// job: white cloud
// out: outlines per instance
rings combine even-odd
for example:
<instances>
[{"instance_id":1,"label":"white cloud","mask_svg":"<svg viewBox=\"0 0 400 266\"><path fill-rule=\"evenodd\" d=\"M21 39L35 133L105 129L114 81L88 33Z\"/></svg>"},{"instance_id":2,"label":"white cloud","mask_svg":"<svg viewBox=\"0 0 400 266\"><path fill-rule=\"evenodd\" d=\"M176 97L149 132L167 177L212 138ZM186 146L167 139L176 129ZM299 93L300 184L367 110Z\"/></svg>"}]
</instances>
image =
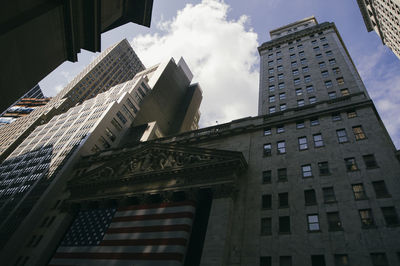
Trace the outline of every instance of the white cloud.
<instances>
[{"instance_id":1,"label":"white cloud","mask_svg":"<svg viewBox=\"0 0 400 266\"><path fill-rule=\"evenodd\" d=\"M244 15L237 20L228 20L227 15L230 7L222 1L216 0L204 0L200 3L195 5L188 4L184 9L179 11L173 19L161 22L157 26L163 34L154 34L140 35L133 39L132 46L146 66L150 66L173 56L177 61L182 56L188 64L194 75L194 82L199 82L203 90L203 101L201 107L202 116L201 121L202 126L214 125L216 120L220 123L251 115L257 115L258 80L259 74L256 68L258 61L257 46L257 35L248 25L248 18Z\"/></svg>"}]
</instances>

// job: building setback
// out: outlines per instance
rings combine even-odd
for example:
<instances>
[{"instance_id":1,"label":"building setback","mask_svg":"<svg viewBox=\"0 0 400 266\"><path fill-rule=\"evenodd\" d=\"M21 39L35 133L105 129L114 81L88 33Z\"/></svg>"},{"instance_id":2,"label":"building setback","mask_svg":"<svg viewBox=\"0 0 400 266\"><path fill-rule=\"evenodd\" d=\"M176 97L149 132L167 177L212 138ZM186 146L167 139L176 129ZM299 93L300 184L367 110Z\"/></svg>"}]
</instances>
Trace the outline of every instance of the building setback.
<instances>
[{"instance_id":1,"label":"building setback","mask_svg":"<svg viewBox=\"0 0 400 266\"><path fill-rule=\"evenodd\" d=\"M383 44L388 46L395 54L400 59L400 0L357 0L358 4L366 26L368 32L375 31L381 39Z\"/></svg>"}]
</instances>

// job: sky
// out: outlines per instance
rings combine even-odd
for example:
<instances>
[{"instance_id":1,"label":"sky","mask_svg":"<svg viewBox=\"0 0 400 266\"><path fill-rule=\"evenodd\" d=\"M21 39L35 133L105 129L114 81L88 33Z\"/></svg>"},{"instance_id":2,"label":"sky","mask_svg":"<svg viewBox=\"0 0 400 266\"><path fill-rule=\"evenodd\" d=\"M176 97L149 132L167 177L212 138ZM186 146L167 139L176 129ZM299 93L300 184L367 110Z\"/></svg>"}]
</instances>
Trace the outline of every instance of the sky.
<instances>
[{"instance_id":1,"label":"sky","mask_svg":"<svg viewBox=\"0 0 400 266\"><path fill-rule=\"evenodd\" d=\"M371 97L396 147L400 149L400 116L396 113L400 108L400 60L381 41L376 33L367 31L355 0L289 0L285 1L275 0L193 0L189 1L175 0L154 0L151 27L147 28L133 23L129 23L118 28L102 34L102 50L125 38L130 42L133 48L147 68L172 57L177 61L182 56L194 74L193 82L199 82L203 92L203 101L200 109L201 113L200 126L204 127L227 122L244 117L257 115L259 76L259 56L256 48L263 43L270 40L269 31L310 16L314 15L319 23L330 22L335 23ZM99 54L82 50L76 63L66 62L61 65L39 83L46 96L54 96L59 91Z\"/></svg>"}]
</instances>

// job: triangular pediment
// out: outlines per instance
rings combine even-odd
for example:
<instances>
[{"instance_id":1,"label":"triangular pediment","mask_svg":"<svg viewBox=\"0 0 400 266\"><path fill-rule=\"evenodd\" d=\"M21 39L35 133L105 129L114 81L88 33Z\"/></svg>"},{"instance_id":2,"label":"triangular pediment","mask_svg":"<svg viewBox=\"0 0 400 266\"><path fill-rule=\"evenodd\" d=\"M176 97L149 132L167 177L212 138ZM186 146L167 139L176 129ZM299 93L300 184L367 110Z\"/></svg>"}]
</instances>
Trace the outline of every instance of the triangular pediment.
<instances>
[{"instance_id":1,"label":"triangular pediment","mask_svg":"<svg viewBox=\"0 0 400 266\"><path fill-rule=\"evenodd\" d=\"M184 145L151 143L135 148L106 151L108 152L87 158L84 164L90 167L91 163L97 166L96 167L82 174L73 177L69 184L70 188L91 185L98 185L102 184L141 179L148 178L152 176L156 176L173 174L175 175L183 172L202 171L206 171L211 168L227 167L228 166L234 171L247 168L247 164L241 152L222 150L192 147Z\"/></svg>"}]
</instances>

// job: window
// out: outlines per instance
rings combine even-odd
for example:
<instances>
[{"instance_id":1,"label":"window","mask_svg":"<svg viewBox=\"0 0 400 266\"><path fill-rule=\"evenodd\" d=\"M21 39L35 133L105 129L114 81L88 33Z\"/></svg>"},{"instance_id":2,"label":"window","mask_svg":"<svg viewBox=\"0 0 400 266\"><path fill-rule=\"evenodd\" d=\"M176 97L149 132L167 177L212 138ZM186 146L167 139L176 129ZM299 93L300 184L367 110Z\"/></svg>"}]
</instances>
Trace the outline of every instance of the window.
<instances>
[{"instance_id":1,"label":"window","mask_svg":"<svg viewBox=\"0 0 400 266\"><path fill-rule=\"evenodd\" d=\"M317 101L315 96L311 96L313 97L309 97L309 103L312 104L316 103L316 101Z\"/></svg>"},{"instance_id":2,"label":"window","mask_svg":"<svg viewBox=\"0 0 400 266\"><path fill-rule=\"evenodd\" d=\"M308 66L306 66L302 68L303 73L305 73L309 72L309 70Z\"/></svg>"},{"instance_id":3,"label":"window","mask_svg":"<svg viewBox=\"0 0 400 266\"><path fill-rule=\"evenodd\" d=\"M336 60L334 59L330 59L329 62L330 65L335 65L336 64Z\"/></svg>"},{"instance_id":4,"label":"window","mask_svg":"<svg viewBox=\"0 0 400 266\"><path fill-rule=\"evenodd\" d=\"M261 218L261 235L271 235L272 233L272 222L270 217L263 217L265 218Z\"/></svg>"},{"instance_id":5,"label":"window","mask_svg":"<svg viewBox=\"0 0 400 266\"><path fill-rule=\"evenodd\" d=\"M120 131L122 130L122 126L120 124L114 117L111 121L111 124L118 130L116 131Z\"/></svg>"},{"instance_id":6,"label":"window","mask_svg":"<svg viewBox=\"0 0 400 266\"><path fill-rule=\"evenodd\" d=\"M300 137L298 138L299 150L304 150L308 149L308 146L307 139L304 135L304 137Z\"/></svg>"},{"instance_id":7,"label":"window","mask_svg":"<svg viewBox=\"0 0 400 266\"><path fill-rule=\"evenodd\" d=\"M376 196L376 198L386 198L391 197L388 191L384 181L382 179L381 181L377 181L373 182L372 183Z\"/></svg>"},{"instance_id":8,"label":"window","mask_svg":"<svg viewBox=\"0 0 400 266\"><path fill-rule=\"evenodd\" d=\"M286 192L284 193L279 193L278 196L279 204L279 208L285 208L289 207L288 198L288 193Z\"/></svg>"},{"instance_id":9,"label":"window","mask_svg":"<svg viewBox=\"0 0 400 266\"><path fill-rule=\"evenodd\" d=\"M314 52L316 52L320 51L320 47L318 46L317 46L313 48Z\"/></svg>"},{"instance_id":10,"label":"window","mask_svg":"<svg viewBox=\"0 0 400 266\"><path fill-rule=\"evenodd\" d=\"M290 47L289 50L289 52L293 52L294 51L294 47Z\"/></svg>"},{"instance_id":11,"label":"window","mask_svg":"<svg viewBox=\"0 0 400 266\"><path fill-rule=\"evenodd\" d=\"M283 66L281 65L279 66L277 66L277 71L280 71L278 72L283 71Z\"/></svg>"},{"instance_id":12,"label":"window","mask_svg":"<svg viewBox=\"0 0 400 266\"><path fill-rule=\"evenodd\" d=\"M307 59L306 58L302 58L300 61L301 64L303 65L307 64Z\"/></svg>"},{"instance_id":13,"label":"window","mask_svg":"<svg viewBox=\"0 0 400 266\"><path fill-rule=\"evenodd\" d=\"M271 170L266 170L268 171L263 171L262 174L262 183L265 184L270 184L272 179L271 176L272 178L272 174Z\"/></svg>"},{"instance_id":14,"label":"window","mask_svg":"<svg viewBox=\"0 0 400 266\"><path fill-rule=\"evenodd\" d=\"M399 221L397 213L395 207L391 206L393 207L383 207L381 208L383 216L384 216L385 222L387 226L391 226L398 225L399 223Z\"/></svg>"},{"instance_id":15,"label":"window","mask_svg":"<svg viewBox=\"0 0 400 266\"><path fill-rule=\"evenodd\" d=\"M290 256L280 256L279 259L279 266L292 266L292 257Z\"/></svg>"},{"instance_id":16,"label":"window","mask_svg":"<svg viewBox=\"0 0 400 266\"><path fill-rule=\"evenodd\" d=\"M283 52L279 51L275 53L277 54L276 55L277 57L282 55L282 53Z\"/></svg>"},{"instance_id":17,"label":"window","mask_svg":"<svg viewBox=\"0 0 400 266\"><path fill-rule=\"evenodd\" d=\"M298 96L302 95L302 90L303 89L299 88L297 89L296 90L296 95Z\"/></svg>"},{"instance_id":18,"label":"window","mask_svg":"<svg viewBox=\"0 0 400 266\"><path fill-rule=\"evenodd\" d=\"M327 70L325 70L321 72L322 77L325 78L329 76L329 74Z\"/></svg>"},{"instance_id":19,"label":"window","mask_svg":"<svg viewBox=\"0 0 400 266\"><path fill-rule=\"evenodd\" d=\"M352 188L354 195L355 200L362 200L367 199L366 193L365 192L364 187L362 183L358 183L360 184L354 184L353 183Z\"/></svg>"},{"instance_id":20,"label":"window","mask_svg":"<svg viewBox=\"0 0 400 266\"><path fill-rule=\"evenodd\" d=\"M335 254L334 257L335 266L348 266L350 265L349 262L348 256L345 254Z\"/></svg>"},{"instance_id":21,"label":"window","mask_svg":"<svg viewBox=\"0 0 400 266\"><path fill-rule=\"evenodd\" d=\"M313 93L314 91L314 87L311 85L307 86L306 89L307 93Z\"/></svg>"},{"instance_id":22,"label":"window","mask_svg":"<svg viewBox=\"0 0 400 266\"><path fill-rule=\"evenodd\" d=\"M300 83L300 78L296 78L295 80L294 78L294 85L299 85Z\"/></svg>"},{"instance_id":23,"label":"window","mask_svg":"<svg viewBox=\"0 0 400 266\"><path fill-rule=\"evenodd\" d=\"M333 91L328 93L328 97L331 99L335 99L336 97L336 92Z\"/></svg>"},{"instance_id":24,"label":"window","mask_svg":"<svg viewBox=\"0 0 400 266\"><path fill-rule=\"evenodd\" d=\"M300 44L298 45L297 46L298 50L299 49L303 48L303 46L304 45Z\"/></svg>"},{"instance_id":25,"label":"window","mask_svg":"<svg viewBox=\"0 0 400 266\"><path fill-rule=\"evenodd\" d=\"M317 42L317 40L313 40L312 39L311 44L315 45Z\"/></svg>"},{"instance_id":26,"label":"window","mask_svg":"<svg viewBox=\"0 0 400 266\"><path fill-rule=\"evenodd\" d=\"M324 68L326 66L325 62L319 62L319 66L320 68Z\"/></svg>"},{"instance_id":27,"label":"window","mask_svg":"<svg viewBox=\"0 0 400 266\"><path fill-rule=\"evenodd\" d=\"M339 143L343 143L348 142L348 139L347 134L345 129L338 129L340 130L336 130L338 141Z\"/></svg>"},{"instance_id":28,"label":"window","mask_svg":"<svg viewBox=\"0 0 400 266\"><path fill-rule=\"evenodd\" d=\"M278 58L277 61L278 64L282 63L282 58Z\"/></svg>"},{"instance_id":29,"label":"window","mask_svg":"<svg viewBox=\"0 0 400 266\"><path fill-rule=\"evenodd\" d=\"M290 216L282 216L280 217L279 218L279 233L290 233Z\"/></svg>"},{"instance_id":30,"label":"window","mask_svg":"<svg viewBox=\"0 0 400 266\"><path fill-rule=\"evenodd\" d=\"M332 121L340 121L341 120L341 116L340 113L333 113L332 116Z\"/></svg>"},{"instance_id":31,"label":"window","mask_svg":"<svg viewBox=\"0 0 400 266\"><path fill-rule=\"evenodd\" d=\"M285 168L281 168L277 170L278 174L278 181L281 182L287 181L287 169Z\"/></svg>"},{"instance_id":32,"label":"window","mask_svg":"<svg viewBox=\"0 0 400 266\"><path fill-rule=\"evenodd\" d=\"M345 163L347 171L357 171L358 169L358 165L357 167L356 161L354 157L350 158L343 159L345 160Z\"/></svg>"},{"instance_id":33,"label":"window","mask_svg":"<svg viewBox=\"0 0 400 266\"><path fill-rule=\"evenodd\" d=\"M320 162L318 163L319 173L321 175L329 175L330 173L329 166L328 162Z\"/></svg>"},{"instance_id":34,"label":"window","mask_svg":"<svg viewBox=\"0 0 400 266\"><path fill-rule=\"evenodd\" d=\"M268 194L264 195L262 195L262 209L271 209L272 203L272 195Z\"/></svg>"},{"instance_id":35,"label":"window","mask_svg":"<svg viewBox=\"0 0 400 266\"><path fill-rule=\"evenodd\" d=\"M326 42L326 37L323 37L321 38L320 39L321 42Z\"/></svg>"},{"instance_id":36,"label":"window","mask_svg":"<svg viewBox=\"0 0 400 266\"><path fill-rule=\"evenodd\" d=\"M328 56L332 56L333 55L332 51L326 51L326 55Z\"/></svg>"},{"instance_id":37,"label":"window","mask_svg":"<svg viewBox=\"0 0 400 266\"><path fill-rule=\"evenodd\" d=\"M299 121L297 122L296 123L296 127L297 129L301 129L305 127L304 121Z\"/></svg>"},{"instance_id":38,"label":"window","mask_svg":"<svg viewBox=\"0 0 400 266\"><path fill-rule=\"evenodd\" d=\"M282 80L284 77L285 76L281 73L282 74L278 74L278 80Z\"/></svg>"},{"instance_id":39,"label":"window","mask_svg":"<svg viewBox=\"0 0 400 266\"><path fill-rule=\"evenodd\" d=\"M268 66L273 66L273 60L269 61L268 62Z\"/></svg>"},{"instance_id":40,"label":"window","mask_svg":"<svg viewBox=\"0 0 400 266\"><path fill-rule=\"evenodd\" d=\"M290 59L292 59L296 58L296 54L290 54Z\"/></svg>"},{"instance_id":41,"label":"window","mask_svg":"<svg viewBox=\"0 0 400 266\"><path fill-rule=\"evenodd\" d=\"M298 69L294 69L293 71L292 69L292 74L294 75L298 75L299 74L299 70Z\"/></svg>"},{"instance_id":42,"label":"window","mask_svg":"<svg viewBox=\"0 0 400 266\"><path fill-rule=\"evenodd\" d=\"M326 266L325 262L324 255L312 255L311 258L311 262L312 262L311 266Z\"/></svg>"},{"instance_id":43,"label":"window","mask_svg":"<svg viewBox=\"0 0 400 266\"><path fill-rule=\"evenodd\" d=\"M329 44L327 43L325 44L323 44L323 49L325 49L329 48Z\"/></svg>"},{"instance_id":44,"label":"window","mask_svg":"<svg viewBox=\"0 0 400 266\"><path fill-rule=\"evenodd\" d=\"M299 53L299 57L304 57L305 55L304 51L300 51Z\"/></svg>"},{"instance_id":45,"label":"window","mask_svg":"<svg viewBox=\"0 0 400 266\"><path fill-rule=\"evenodd\" d=\"M280 93L279 95L279 99L282 100L286 99L286 94L284 93Z\"/></svg>"},{"instance_id":46,"label":"window","mask_svg":"<svg viewBox=\"0 0 400 266\"><path fill-rule=\"evenodd\" d=\"M275 81L275 77L273 76L271 76L268 78L269 82L274 82Z\"/></svg>"},{"instance_id":47,"label":"window","mask_svg":"<svg viewBox=\"0 0 400 266\"><path fill-rule=\"evenodd\" d=\"M305 83L307 83L311 82L311 76L307 75L308 76L304 76Z\"/></svg>"},{"instance_id":48,"label":"window","mask_svg":"<svg viewBox=\"0 0 400 266\"><path fill-rule=\"evenodd\" d=\"M309 189L311 190L305 190L304 193L305 201L305 205L316 205L317 203L316 194L314 189Z\"/></svg>"},{"instance_id":49,"label":"window","mask_svg":"<svg viewBox=\"0 0 400 266\"><path fill-rule=\"evenodd\" d=\"M370 155L364 155L363 158L365 164L367 169L373 168L377 168L378 166L378 165L373 154L368 154Z\"/></svg>"},{"instance_id":50,"label":"window","mask_svg":"<svg viewBox=\"0 0 400 266\"><path fill-rule=\"evenodd\" d=\"M263 256L261 257L260 258L260 266L272 266L272 264L271 257L269 256Z\"/></svg>"},{"instance_id":51,"label":"window","mask_svg":"<svg viewBox=\"0 0 400 266\"><path fill-rule=\"evenodd\" d=\"M280 111L283 111L287 109L287 105L284 103L285 104L280 104Z\"/></svg>"},{"instance_id":52,"label":"window","mask_svg":"<svg viewBox=\"0 0 400 266\"><path fill-rule=\"evenodd\" d=\"M113 133L109 128L106 128L105 131L105 133L111 141L115 141L116 137Z\"/></svg>"},{"instance_id":53,"label":"window","mask_svg":"<svg viewBox=\"0 0 400 266\"><path fill-rule=\"evenodd\" d=\"M318 117L314 117L310 119L310 125L313 126L319 125L319 121Z\"/></svg>"},{"instance_id":54,"label":"window","mask_svg":"<svg viewBox=\"0 0 400 266\"><path fill-rule=\"evenodd\" d=\"M285 87L285 83L281 82L283 83L279 83L278 85L279 89L284 89Z\"/></svg>"},{"instance_id":55,"label":"window","mask_svg":"<svg viewBox=\"0 0 400 266\"><path fill-rule=\"evenodd\" d=\"M338 78L336 79L338 84L339 85L343 85L344 84L344 80L343 77Z\"/></svg>"},{"instance_id":56,"label":"window","mask_svg":"<svg viewBox=\"0 0 400 266\"><path fill-rule=\"evenodd\" d=\"M325 81L324 83L326 87L327 88L331 88L333 85L331 80L327 80L329 81Z\"/></svg>"},{"instance_id":57,"label":"window","mask_svg":"<svg viewBox=\"0 0 400 266\"><path fill-rule=\"evenodd\" d=\"M340 220L339 213L337 212L329 212L331 213L327 213L328 227L329 231L335 231L342 230L342 225Z\"/></svg>"},{"instance_id":58,"label":"window","mask_svg":"<svg viewBox=\"0 0 400 266\"><path fill-rule=\"evenodd\" d=\"M275 102L275 95L270 95L269 97L269 101L270 103Z\"/></svg>"},{"instance_id":59,"label":"window","mask_svg":"<svg viewBox=\"0 0 400 266\"><path fill-rule=\"evenodd\" d=\"M297 67L297 61L293 61L292 63L291 61L291 67L294 68L292 67Z\"/></svg>"},{"instance_id":60,"label":"window","mask_svg":"<svg viewBox=\"0 0 400 266\"><path fill-rule=\"evenodd\" d=\"M312 177L312 171L311 166L312 165L309 164L301 166L302 172L303 179L304 178Z\"/></svg>"},{"instance_id":61,"label":"window","mask_svg":"<svg viewBox=\"0 0 400 266\"><path fill-rule=\"evenodd\" d=\"M335 198L334 188L332 187L325 187L327 188L323 188L323 193L324 201L325 203L329 203L336 202L336 196Z\"/></svg>"},{"instance_id":62,"label":"window","mask_svg":"<svg viewBox=\"0 0 400 266\"><path fill-rule=\"evenodd\" d=\"M117 116L124 125L127 121L127 120L122 114L119 110L116 114Z\"/></svg>"},{"instance_id":63,"label":"window","mask_svg":"<svg viewBox=\"0 0 400 266\"><path fill-rule=\"evenodd\" d=\"M272 113L270 114L275 113L276 109L275 106L271 106L273 107L269 107L269 113Z\"/></svg>"},{"instance_id":64,"label":"window","mask_svg":"<svg viewBox=\"0 0 400 266\"><path fill-rule=\"evenodd\" d=\"M308 230L311 231L320 231L319 220L318 214L310 214L308 215L307 216Z\"/></svg>"},{"instance_id":65,"label":"window","mask_svg":"<svg viewBox=\"0 0 400 266\"><path fill-rule=\"evenodd\" d=\"M271 156L271 150L272 148L270 143L266 144L264 144L263 148L263 152L264 156Z\"/></svg>"},{"instance_id":66,"label":"window","mask_svg":"<svg viewBox=\"0 0 400 266\"><path fill-rule=\"evenodd\" d=\"M269 59L273 58L273 54L269 54L268 56L268 60Z\"/></svg>"},{"instance_id":67,"label":"window","mask_svg":"<svg viewBox=\"0 0 400 266\"><path fill-rule=\"evenodd\" d=\"M269 87L269 92L274 92L275 91L275 87L276 86L272 85L270 86Z\"/></svg>"},{"instance_id":68,"label":"window","mask_svg":"<svg viewBox=\"0 0 400 266\"><path fill-rule=\"evenodd\" d=\"M371 210L369 209L365 209L363 210L359 210L360 220L361 218L361 224L363 228L369 228L374 226L375 224L373 219Z\"/></svg>"},{"instance_id":69,"label":"window","mask_svg":"<svg viewBox=\"0 0 400 266\"><path fill-rule=\"evenodd\" d=\"M356 141L357 140L362 140L366 138L366 137L361 126L355 126L351 129L353 129L353 132L355 136Z\"/></svg>"},{"instance_id":70,"label":"window","mask_svg":"<svg viewBox=\"0 0 400 266\"><path fill-rule=\"evenodd\" d=\"M370 254L373 266L389 266L387 258L385 254L386 253L372 253Z\"/></svg>"},{"instance_id":71,"label":"window","mask_svg":"<svg viewBox=\"0 0 400 266\"><path fill-rule=\"evenodd\" d=\"M285 154L286 152L286 146L285 141L278 141L277 144L277 153L280 154Z\"/></svg>"},{"instance_id":72,"label":"window","mask_svg":"<svg viewBox=\"0 0 400 266\"><path fill-rule=\"evenodd\" d=\"M340 69L338 68L340 67L336 67L332 69L333 73L336 75L341 73Z\"/></svg>"},{"instance_id":73,"label":"window","mask_svg":"<svg viewBox=\"0 0 400 266\"><path fill-rule=\"evenodd\" d=\"M305 102L304 103L304 99L299 99L301 100L297 100L297 103L298 107L304 106Z\"/></svg>"},{"instance_id":74,"label":"window","mask_svg":"<svg viewBox=\"0 0 400 266\"><path fill-rule=\"evenodd\" d=\"M270 68L268 71L268 72L270 75L274 74L274 68Z\"/></svg>"},{"instance_id":75,"label":"window","mask_svg":"<svg viewBox=\"0 0 400 266\"><path fill-rule=\"evenodd\" d=\"M264 136L271 135L271 128L269 127L270 128L265 128L264 131Z\"/></svg>"},{"instance_id":76,"label":"window","mask_svg":"<svg viewBox=\"0 0 400 266\"><path fill-rule=\"evenodd\" d=\"M346 96L350 95L350 93L348 89L346 87L345 89L341 89L340 91L342 96Z\"/></svg>"},{"instance_id":77,"label":"window","mask_svg":"<svg viewBox=\"0 0 400 266\"><path fill-rule=\"evenodd\" d=\"M278 125L276 131L277 133L281 133L285 132L285 130L284 125Z\"/></svg>"},{"instance_id":78,"label":"window","mask_svg":"<svg viewBox=\"0 0 400 266\"><path fill-rule=\"evenodd\" d=\"M320 134L315 134L313 135L314 147L316 148L324 146L322 135L323 134L318 133Z\"/></svg>"},{"instance_id":79,"label":"window","mask_svg":"<svg viewBox=\"0 0 400 266\"><path fill-rule=\"evenodd\" d=\"M347 112L347 118L349 119L357 117L357 114L355 110L351 110Z\"/></svg>"}]
</instances>

